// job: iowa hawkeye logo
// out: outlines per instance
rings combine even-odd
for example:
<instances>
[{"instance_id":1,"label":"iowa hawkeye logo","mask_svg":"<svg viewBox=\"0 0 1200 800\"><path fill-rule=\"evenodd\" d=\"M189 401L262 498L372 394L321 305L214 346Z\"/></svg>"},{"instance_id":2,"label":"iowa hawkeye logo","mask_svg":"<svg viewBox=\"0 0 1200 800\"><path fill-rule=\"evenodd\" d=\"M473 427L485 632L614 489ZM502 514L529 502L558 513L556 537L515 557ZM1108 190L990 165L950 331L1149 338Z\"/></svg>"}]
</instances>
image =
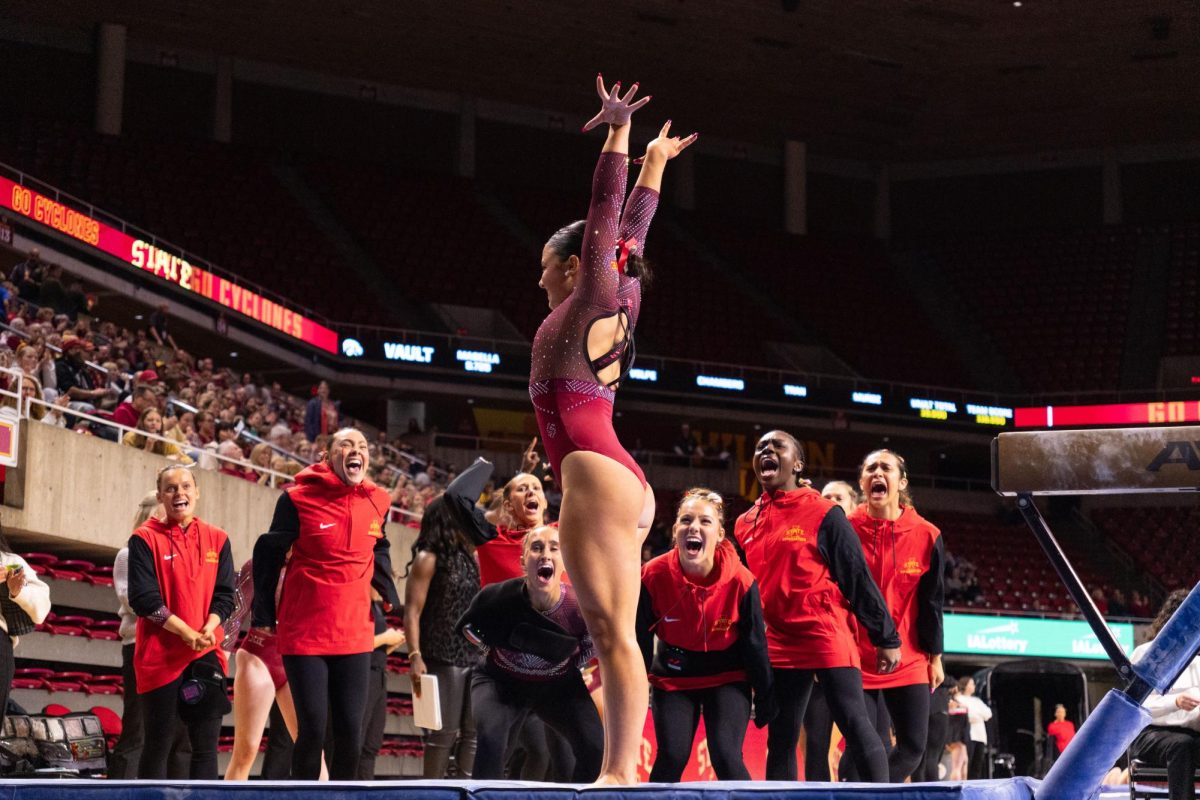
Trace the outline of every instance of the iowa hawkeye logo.
<instances>
[{"instance_id":1,"label":"iowa hawkeye logo","mask_svg":"<svg viewBox=\"0 0 1200 800\"><path fill-rule=\"evenodd\" d=\"M805 530L800 526L792 526L787 529L782 538L782 541L789 542L794 542L807 543L807 538Z\"/></svg>"}]
</instances>

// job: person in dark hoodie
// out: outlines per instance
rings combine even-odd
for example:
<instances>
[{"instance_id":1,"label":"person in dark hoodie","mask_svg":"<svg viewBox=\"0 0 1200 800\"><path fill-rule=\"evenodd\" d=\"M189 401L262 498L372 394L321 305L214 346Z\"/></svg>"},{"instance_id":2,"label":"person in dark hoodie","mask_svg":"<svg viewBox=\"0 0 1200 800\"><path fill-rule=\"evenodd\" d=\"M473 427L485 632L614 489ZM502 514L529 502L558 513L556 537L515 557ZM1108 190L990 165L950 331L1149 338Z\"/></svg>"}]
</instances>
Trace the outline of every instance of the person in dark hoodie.
<instances>
[{"instance_id":1,"label":"person in dark hoodie","mask_svg":"<svg viewBox=\"0 0 1200 800\"><path fill-rule=\"evenodd\" d=\"M735 523L735 537L760 588L767 631L767 643L781 713L769 724L766 778L773 780L797 779L796 747L814 677L822 682L833 718L846 739L847 751L864 781L885 782L888 776L887 755L867 716L863 698L859 648L853 632L855 622L866 630L874 648L872 659L881 674L890 672L900 665L900 639L880 590L872 580L857 537L839 506L799 482L804 463L801 449L793 435L777 430L765 433L756 444L751 463L764 494Z\"/></svg>"},{"instance_id":2,"label":"person in dark hoodie","mask_svg":"<svg viewBox=\"0 0 1200 800\"><path fill-rule=\"evenodd\" d=\"M138 771L138 778L166 778L170 753L179 719L184 720L192 746L190 776L193 780L218 778L217 746L222 716L231 709L225 692L226 656L220 645L223 638L222 625L233 613L235 576L228 534L194 516L199 492L191 472L183 465L173 464L163 468L157 475L157 498L165 510L165 521L152 516L129 538L129 604L138 617L135 644L134 666L143 712L145 740Z\"/></svg>"},{"instance_id":3,"label":"person in dark hoodie","mask_svg":"<svg viewBox=\"0 0 1200 800\"><path fill-rule=\"evenodd\" d=\"M563 571L558 530L544 525L527 533L522 551L526 575L486 586L477 594L455 628L485 653L485 661L472 675L471 698L477 729L477 744L474 778L503 778L505 757L525 718L534 713L569 742L575 761L571 782L593 782L600 772L605 736L596 707L582 678L581 670L596 654L571 584L560 581Z\"/></svg>"},{"instance_id":4,"label":"person in dark hoodie","mask_svg":"<svg viewBox=\"0 0 1200 800\"><path fill-rule=\"evenodd\" d=\"M274 631L296 708L298 730L293 756L292 778L316 780L320 773L327 721L331 721L335 750L328 769L332 780L353 780L357 774L374 636L370 589L375 588L389 607L399 608L385 528L391 495L368 479L368 442L359 430L347 428L337 431L319 462L302 470L278 500L270 531L258 537L253 554L253 627ZM277 609L274 590L289 549L290 555Z\"/></svg>"},{"instance_id":5,"label":"person in dark hoodie","mask_svg":"<svg viewBox=\"0 0 1200 800\"><path fill-rule=\"evenodd\" d=\"M693 488L686 492L679 504L673 531L675 548L643 566L637 629L651 684L651 705L658 751L650 777L650 782L677 783L686 767L699 720L703 714L712 764L718 780L750 780L742 752L754 688L755 725L764 727L776 710L760 598L754 576L739 562L736 551L725 537L723 499L709 489ZM656 654L651 657L655 634L660 642Z\"/></svg>"},{"instance_id":6,"label":"person in dark hoodie","mask_svg":"<svg viewBox=\"0 0 1200 800\"><path fill-rule=\"evenodd\" d=\"M869 452L860 467L860 485L865 501L850 514L850 521L861 542L872 578L882 591L901 638L901 667L882 674L877 668L872 643L863 628L857 631L868 714L885 745L891 741L890 726L895 728L896 744L889 757L889 778L892 783L904 782L920 765L927 745L931 692L943 683L945 675L942 663L944 584L944 547L940 531L916 512L909 494L905 459L887 449ZM879 722L884 704L892 725Z\"/></svg>"}]
</instances>

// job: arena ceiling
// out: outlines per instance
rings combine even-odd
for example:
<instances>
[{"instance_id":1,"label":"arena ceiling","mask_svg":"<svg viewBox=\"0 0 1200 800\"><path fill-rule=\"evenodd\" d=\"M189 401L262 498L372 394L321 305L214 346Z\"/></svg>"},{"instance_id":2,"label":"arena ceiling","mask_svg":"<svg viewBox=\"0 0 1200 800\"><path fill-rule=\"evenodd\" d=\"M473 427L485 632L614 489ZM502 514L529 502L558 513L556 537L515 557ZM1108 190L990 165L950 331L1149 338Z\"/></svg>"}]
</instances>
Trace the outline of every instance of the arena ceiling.
<instances>
[{"instance_id":1,"label":"arena ceiling","mask_svg":"<svg viewBox=\"0 0 1200 800\"><path fill-rule=\"evenodd\" d=\"M657 97L651 117L673 117L680 126L738 140L773 144L787 137L805 140L817 152L872 160L901 161L1200 140L1200 10L1194 0L633 0L173 0L169 2L102 0L8 0L6 17L87 31L100 21L125 23L133 39L309 68L365 80L465 93L589 116L594 105L590 86L596 72L642 84Z\"/></svg>"}]
</instances>

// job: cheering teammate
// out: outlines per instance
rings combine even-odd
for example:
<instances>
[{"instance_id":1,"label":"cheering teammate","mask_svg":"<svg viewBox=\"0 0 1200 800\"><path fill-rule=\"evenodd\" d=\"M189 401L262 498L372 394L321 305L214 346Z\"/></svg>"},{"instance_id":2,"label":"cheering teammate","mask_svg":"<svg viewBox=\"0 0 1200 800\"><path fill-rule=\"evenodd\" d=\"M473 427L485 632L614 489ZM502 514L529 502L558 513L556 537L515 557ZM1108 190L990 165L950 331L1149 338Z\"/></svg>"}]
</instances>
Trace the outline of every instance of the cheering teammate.
<instances>
[{"instance_id":1,"label":"cheering teammate","mask_svg":"<svg viewBox=\"0 0 1200 800\"><path fill-rule=\"evenodd\" d=\"M671 783L681 779L702 713L713 767L719 780L748 780L750 776L742 757L742 747L751 709L751 691L754 687L755 721L761 729L776 710L758 586L725 537L723 498L707 489L689 489L679 504L674 529L675 548L643 566L643 589L638 611L638 636L653 686L651 705L659 751L649 781ZM655 634L660 642L651 664L651 651Z\"/></svg>"},{"instance_id":2,"label":"cheering teammate","mask_svg":"<svg viewBox=\"0 0 1200 800\"><path fill-rule=\"evenodd\" d=\"M595 172L588 218L557 231L543 248L541 286L547 293L551 312L541 324L533 342L530 393L546 452L563 491L560 520L563 553L586 622L595 640L606 691L605 758L598 783L636 783L638 753L647 705L647 680L634 629L640 586L640 550L653 516L653 495L639 466L619 443L612 426L613 393L633 362L633 332L640 307L641 277L645 271L639 255L655 208L665 164L696 139L669 137L669 121L647 148L641 173L618 227L625 192L631 114L650 98L631 103L637 84L622 98L617 84L609 93L597 76L602 111L585 126L585 131L605 122L610 128Z\"/></svg>"},{"instance_id":3,"label":"cheering teammate","mask_svg":"<svg viewBox=\"0 0 1200 800\"><path fill-rule=\"evenodd\" d=\"M943 576L943 541L939 530L916 513L909 495L906 463L899 455L884 449L868 453L860 468L860 485L865 501L850 516L851 524L859 537L872 577L883 593L901 638L901 668L881 674L875 667L872 644L861 629L858 636L868 713L886 747L894 725L897 742L889 757L889 774L891 782L903 782L912 774L924 756L928 731L930 693L945 680L942 664ZM881 705L886 703L892 725L880 723Z\"/></svg>"},{"instance_id":4,"label":"cheering teammate","mask_svg":"<svg viewBox=\"0 0 1200 800\"><path fill-rule=\"evenodd\" d=\"M767 629L768 650L775 677L775 691L782 708L768 730L767 779L796 780L795 750L814 676L822 682L833 718L846 739L847 750L864 780L886 782L888 773L886 753L867 718L863 698L859 650L854 636L852 616L865 628L875 648L871 660L884 675L900 664L899 638L882 595L870 576L857 538L840 507L799 483L804 460L798 443L792 435L778 430L764 434L756 445L751 463L764 494L736 522L735 535L760 586Z\"/></svg>"}]
</instances>

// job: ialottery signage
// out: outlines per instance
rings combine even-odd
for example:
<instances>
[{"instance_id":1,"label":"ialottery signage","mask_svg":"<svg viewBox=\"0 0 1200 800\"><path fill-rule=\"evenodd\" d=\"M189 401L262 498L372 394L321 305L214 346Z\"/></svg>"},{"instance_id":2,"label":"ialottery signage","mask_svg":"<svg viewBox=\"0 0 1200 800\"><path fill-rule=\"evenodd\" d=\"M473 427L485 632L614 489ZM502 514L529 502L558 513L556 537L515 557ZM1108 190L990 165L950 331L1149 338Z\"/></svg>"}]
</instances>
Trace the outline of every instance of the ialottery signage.
<instances>
[{"instance_id":1,"label":"ialottery signage","mask_svg":"<svg viewBox=\"0 0 1200 800\"><path fill-rule=\"evenodd\" d=\"M1107 660L1106 653L1087 623L1080 620L1060 620L953 614L946 614L944 620L944 648L947 653L976 655L1101 660ZM1117 641L1127 653L1133 649L1134 625L1127 623L1109 623Z\"/></svg>"}]
</instances>

